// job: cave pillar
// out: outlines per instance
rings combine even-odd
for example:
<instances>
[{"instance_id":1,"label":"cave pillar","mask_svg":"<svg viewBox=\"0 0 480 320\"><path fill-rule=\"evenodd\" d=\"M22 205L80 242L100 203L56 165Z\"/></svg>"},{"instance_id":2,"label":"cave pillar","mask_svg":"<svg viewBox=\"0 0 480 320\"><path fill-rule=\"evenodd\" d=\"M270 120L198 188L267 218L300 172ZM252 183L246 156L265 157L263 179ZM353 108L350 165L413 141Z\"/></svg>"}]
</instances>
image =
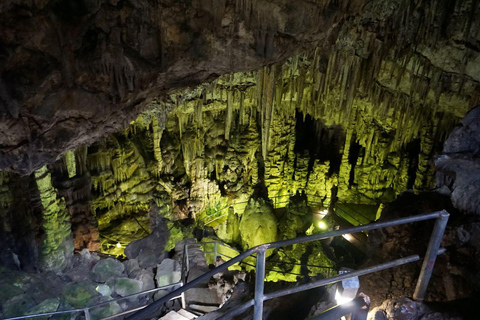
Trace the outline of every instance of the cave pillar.
<instances>
[{"instance_id":1,"label":"cave pillar","mask_svg":"<svg viewBox=\"0 0 480 320\"><path fill-rule=\"evenodd\" d=\"M39 193L41 204L43 208L43 225L44 233L42 241L40 245L40 269L47 270L59 271L65 268L69 260L73 254L73 242L71 232L70 216L67 210L64 199L57 194L57 190L53 187L52 182L51 174L46 166L35 171L35 178Z\"/></svg>"}]
</instances>

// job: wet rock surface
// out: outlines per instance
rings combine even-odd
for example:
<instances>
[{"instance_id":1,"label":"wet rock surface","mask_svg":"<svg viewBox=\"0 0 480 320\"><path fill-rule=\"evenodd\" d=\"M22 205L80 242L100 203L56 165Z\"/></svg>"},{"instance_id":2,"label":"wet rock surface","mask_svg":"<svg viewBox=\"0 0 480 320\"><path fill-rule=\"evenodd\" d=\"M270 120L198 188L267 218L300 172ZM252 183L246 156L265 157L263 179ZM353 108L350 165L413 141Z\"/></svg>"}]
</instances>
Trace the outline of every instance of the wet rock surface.
<instances>
[{"instance_id":1,"label":"wet rock surface","mask_svg":"<svg viewBox=\"0 0 480 320\"><path fill-rule=\"evenodd\" d=\"M428 213L446 209L451 215L448 228L443 239L442 246L447 248L448 253L438 256L427 292L426 301L449 301L467 297L474 292L476 285L472 282L475 271L475 267L465 255L472 254L472 249L458 243L455 235L458 227L462 224L462 218L453 207L448 197L437 193L426 193L418 195L407 193L385 207L382 213L382 221L424 213ZM433 222L423 222L382 229L369 234L369 257L363 266L378 264L414 254L424 256L433 226ZM412 297L414 292L421 266L421 262L416 262L360 277L361 286L360 290L370 297L372 307L376 307L388 299L396 299L402 297Z\"/></svg>"},{"instance_id":2,"label":"wet rock surface","mask_svg":"<svg viewBox=\"0 0 480 320\"><path fill-rule=\"evenodd\" d=\"M199 0L184 2L164 0L153 5L148 1L102 1L95 2L48 1L32 2L9 1L0 5L0 43L2 47L0 91L0 146L0 168L11 168L19 172L27 173L56 158L60 154L81 144L89 143L126 126L133 116L155 98L174 88L190 86L232 71L251 70L286 58L325 39L330 29L343 18L358 11L363 1L348 1L348 6L317 4L310 1L300 1L292 6L285 0L241 2L210 1L207 5Z\"/></svg>"},{"instance_id":3,"label":"wet rock surface","mask_svg":"<svg viewBox=\"0 0 480 320\"><path fill-rule=\"evenodd\" d=\"M480 214L480 187L480 107L476 107L467 114L461 121L461 122L450 135L445 143L442 153L435 158L435 166L437 170L436 177L438 187L445 186L450 189L452 202L456 208L464 212L469 213Z\"/></svg>"},{"instance_id":4,"label":"wet rock surface","mask_svg":"<svg viewBox=\"0 0 480 320\"><path fill-rule=\"evenodd\" d=\"M445 311L446 308L442 308L445 310L438 311L438 307L428 305L421 302L413 301L407 298L399 298L397 299L387 300L383 302L381 306L375 308L369 312L368 320L444 320L451 320L474 319L471 315L463 315L454 311Z\"/></svg>"},{"instance_id":5,"label":"wet rock surface","mask_svg":"<svg viewBox=\"0 0 480 320\"><path fill-rule=\"evenodd\" d=\"M89 252L85 249L79 254L74 256L64 271L56 274L52 272L32 273L1 269L0 274L0 316L9 317L77 308L90 307L112 299L126 296L157 287L154 281L155 271L151 268L138 268L138 262L134 259L121 262L113 258L102 258L98 254ZM92 309L91 314L94 319L110 316L119 312L146 304L152 299L153 294L147 294L133 297Z\"/></svg>"},{"instance_id":6,"label":"wet rock surface","mask_svg":"<svg viewBox=\"0 0 480 320\"><path fill-rule=\"evenodd\" d=\"M354 56L370 60L367 72L377 72L381 65L403 60L405 52L415 52L417 62L407 60L401 68L419 71L422 77L401 77L387 71L376 80L382 89L410 94L408 82L415 82L415 94L425 101L431 95L440 103L458 107L458 114L462 114L477 98L474 93L478 82L479 59L478 34L470 31L478 29L478 4L469 0L457 1L452 5L430 6L429 2L414 5L401 1L371 1L357 0L334 2L297 1L294 5L285 0L237 1L233 2L213 1L206 5L200 0L181 2L164 0L152 5L147 1L83 1L74 5L69 1L24 2L11 0L1 5L0 26L0 43L4 49L1 56L0 107L2 118L0 122L0 169L9 168L22 173L28 173L53 160L66 151L82 144L88 144L107 134L123 128L141 110L153 103L163 105L166 112L177 103L162 100L165 94L175 88L189 87L230 72L253 70L285 59L299 52L317 47L328 56L330 46L336 43ZM334 73L348 73L355 63L350 57ZM445 88L459 94L452 99L438 95ZM437 93L428 93L430 84ZM369 92L373 99L379 93Z\"/></svg>"}]
</instances>

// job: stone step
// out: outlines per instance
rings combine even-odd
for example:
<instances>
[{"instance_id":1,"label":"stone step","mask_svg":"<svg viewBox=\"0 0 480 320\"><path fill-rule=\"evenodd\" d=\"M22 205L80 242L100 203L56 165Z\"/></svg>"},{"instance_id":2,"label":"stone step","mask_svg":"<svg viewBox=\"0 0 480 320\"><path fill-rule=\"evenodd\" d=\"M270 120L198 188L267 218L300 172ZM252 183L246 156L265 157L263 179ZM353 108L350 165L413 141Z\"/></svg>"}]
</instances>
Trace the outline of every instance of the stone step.
<instances>
[{"instance_id":1,"label":"stone step","mask_svg":"<svg viewBox=\"0 0 480 320\"><path fill-rule=\"evenodd\" d=\"M196 319L197 317L196 315L184 309L180 309L180 310L176 312L186 318L191 320L192 319Z\"/></svg>"},{"instance_id":2,"label":"stone step","mask_svg":"<svg viewBox=\"0 0 480 320\"><path fill-rule=\"evenodd\" d=\"M222 304L222 302L215 291L208 288L193 288L185 292L185 297L187 304L191 304L191 303L204 305L211 306L218 306Z\"/></svg>"},{"instance_id":3,"label":"stone step","mask_svg":"<svg viewBox=\"0 0 480 320\"><path fill-rule=\"evenodd\" d=\"M208 306L197 304L189 304L189 309L199 312L206 313L204 314L218 310L220 308L217 306Z\"/></svg>"},{"instance_id":4,"label":"stone step","mask_svg":"<svg viewBox=\"0 0 480 320\"><path fill-rule=\"evenodd\" d=\"M191 319L186 317L174 311L171 311L164 316L158 319L161 320L186 320Z\"/></svg>"}]
</instances>

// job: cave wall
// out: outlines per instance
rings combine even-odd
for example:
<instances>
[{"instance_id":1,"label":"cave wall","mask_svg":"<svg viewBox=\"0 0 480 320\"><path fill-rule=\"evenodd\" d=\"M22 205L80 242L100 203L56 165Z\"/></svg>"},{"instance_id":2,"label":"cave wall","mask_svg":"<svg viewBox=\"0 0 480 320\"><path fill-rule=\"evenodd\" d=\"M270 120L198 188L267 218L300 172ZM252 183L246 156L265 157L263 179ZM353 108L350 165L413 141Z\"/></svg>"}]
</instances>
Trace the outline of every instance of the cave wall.
<instances>
[{"instance_id":1,"label":"cave wall","mask_svg":"<svg viewBox=\"0 0 480 320\"><path fill-rule=\"evenodd\" d=\"M251 0L136 1L126 0L44 0L40 1L8 0L0 3L0 110L0 168L28 174L41 167L58 159L60 154L84 144L89 144L104 136L125 128L149 103L171 91L196 85L229 72L253 70L266 64L280 61L324 41L332 27L349 15L359 12L364 0L317 1Z\"/></svg>"},{"instance_id":2,"label":"cave wall","mask_svg":"<svg viewBox=\"0 0 480 320\"><path fill-rule=\"evenodd\" d=\"M447 0L412 2L408 0L344 0L340 1L234 0L155 1L135 1L47 0L39 1L7 0L0 5L0 168L27 174L58 159L61 154L122 129L154 100L180 88L192 87L227 73L257 69L265 65L276 63L309 49L318 48L322 62L331 52L332 45L343 48L349 58L345 60L342 54L335 57L339 66L324 71L326 78L349 79L342 84L346 88L359 79L357 67L381 88L367 84L370 94L381 94L386 90L401 91L408 96L417 95L434 103L439 99L443 105L456 110L458 117L466 113L465 104L478 96L477 84L480 67L479 2L472 0L451 1ZM380 63L387 63L391 68L379 75ZM441 96L440 92L450 92L456 95Z\"/></svg>"},{"instance_id":3,"label":"cave wall","mask_svg":"<svg viewBox=\"0 0 480 320\"><path fill-rule=\"evenodd\" d=\"M191 217L200 212L247 199L259 183L265 185L270 196L281 196L301 190L319 196L326 207L336 198L352 203L375 203L389 200L406 189L422 190L433 186L430 161L455 123L480 100L479 3L473 0L428 2L392 1L289 2L285 1L213 1L208 3L159 1L155 7L139 1L74 2L66 1L2 2L0 17L0 168L28 174L50 162L49 169L59 202L65 199L76 248L99 248L99 234L117 234L128 241L144 236L150 231L148 214L153 200L170 220ZM25 218L31 241L40 243L46 229L42 227L42 210L31 199L14 219L12 194L39 197L33 176L25 178L2 172L1 194L3 233L13 235L11 225ZM114 244L118 239L105 239ZM68 149L75 150L61 156Z\"/></svg>"}]
</instances>

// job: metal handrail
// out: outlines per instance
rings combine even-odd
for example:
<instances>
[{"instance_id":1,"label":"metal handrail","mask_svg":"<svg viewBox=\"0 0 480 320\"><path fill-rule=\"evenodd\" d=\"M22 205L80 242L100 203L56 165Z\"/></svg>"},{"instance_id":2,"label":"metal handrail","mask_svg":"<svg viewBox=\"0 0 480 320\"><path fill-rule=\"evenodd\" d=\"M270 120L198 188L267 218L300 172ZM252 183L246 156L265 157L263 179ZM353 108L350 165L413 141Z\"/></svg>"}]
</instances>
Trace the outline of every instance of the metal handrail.
<instances>
[{"instance_id":1,"label":"metal handrail","mask_svg":"<svg viewBox=\"0 0 480 320\"><path fill-rule=\"evenodd\" d=\"M420 260L419 255L414 255L360 270L351 272L334 277L267 294L264 294L265 258L265 250L295 244L316 241L351 233L373 230L410 223L436 219L435 225L429 243L415 291L414 300L423 300L433 269L440 246L449 216L448 212L443 211L397 219L384 222L378 222L360 226L333 231L260 245L249 249L236 257L218 266L214 269L200 276L149 305L149 306L127 318L129 320L143 320L151 317L171 298L184 292L209 279L216 274L241 261L247 257L257 253L255 289L254 299L234 310L236 314L241 311L247 310L250 306L254 305L254 320L261 320L263 312L263 301L297 292L303 291L341 281L350 278L375 272L396 266Z\"/></svg>"},{"instance_id":2,"label":"metal handrail","mask_svg":"<svg viewBox=\"0 0 480 320\"><path fill-rule=\"evenodd\" d=\"M156 288L143 291L118 298L102 302L88 307L57 311L38 314L27 315L15 317L7 318L2 319L5 320L14 320L27 319L46 316L51 316L61 314L75 313L79 313L83 312L86 319L90 319L90 310L97 308L119 301L131 298L135 296L151 293L172 288L177 286L182 285L182 281L180 281L175 283ZM129 310L128 314L129 313L137 310ZM179 298L180 297L175 297L171 299ZM144 308L144 306L139 308ZM117 314L115 317L119 315Z\"/></svg>"},{"instance_id":3,"label":"metal handrail","mask_svg":"<svg viewBox=\"0 0 480 320\"><path fill-rule=\"evenodd\" d=\"M214 257L221 256L230 259L234 258L222 253L217 250L217 246L219 245L224 247L235 251L241 254L241 251L233 247L226 245L222 242L218 242L208 241L210 242L205 242L190 244L185 245L188 246L197 245L210 244L214 244L214 251L207 251L203 250L203 254L214 254ZM293 262L275 261L270 260L269 262L282 264L289 265L303 266L321 269L325 269L326 271L325 273L327 277L330 277L331 271L336 268L329 266L314 265L298 263ZM278 273L290 274L299 276L303 276L302 274L298 274L286 271L276 270L270 269L267 271ZM255 265L249 263L244 261L239 262L239 264L243 264L248 266L255 267ZM189 269L188 263L186 268ZM183 282L186 283L186 281Z\"/></svg>"}]
</instances>

